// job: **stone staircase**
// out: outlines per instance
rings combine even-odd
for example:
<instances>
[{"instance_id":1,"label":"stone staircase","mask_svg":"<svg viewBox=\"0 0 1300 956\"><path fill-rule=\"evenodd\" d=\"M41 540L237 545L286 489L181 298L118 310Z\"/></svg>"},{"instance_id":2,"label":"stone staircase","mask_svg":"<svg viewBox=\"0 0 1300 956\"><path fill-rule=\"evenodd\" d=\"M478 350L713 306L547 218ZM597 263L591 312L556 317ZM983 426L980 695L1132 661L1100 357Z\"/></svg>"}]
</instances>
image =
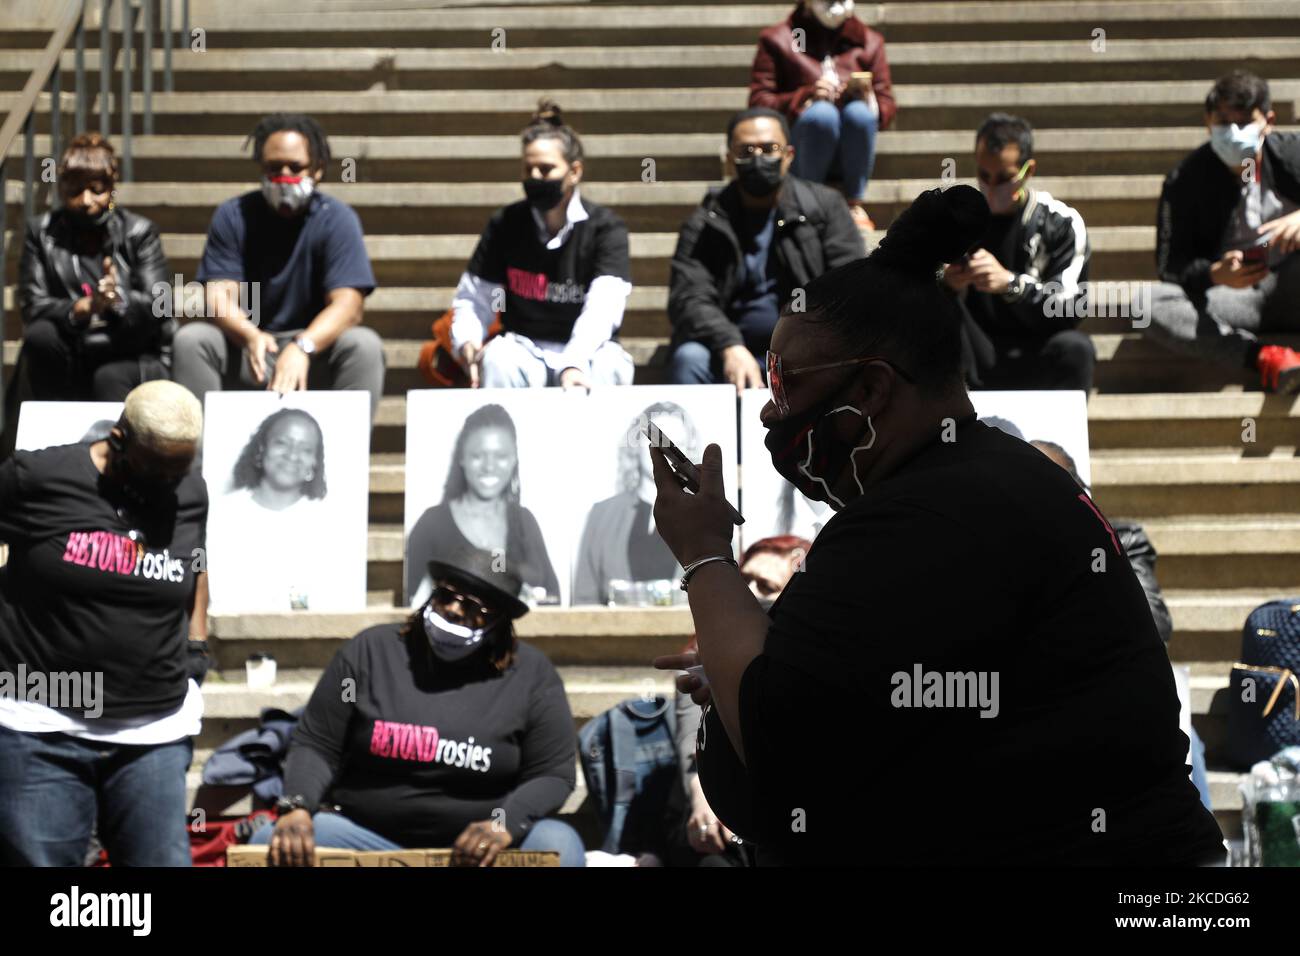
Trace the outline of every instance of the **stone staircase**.
<instances>
[{"instance_id":1,"label":"stone staircase","mask_svg":"<svg viewBox=\"0 0 1300 956\"><path fill-rule=\"evenodd\" d=\"M257 4L192 0L191 26L202 29L206 50L175 54L176 93L153 93L156 135L133 137L136 181L121 186L122 204L157 221L174 272L192 279L213 207L253 181L242 139L262 114L279 108L312 112L330 133L334 159L324 188L359 210L380 287L368 300L366 321L385 337L389 373L372 445L368 613L216 617L211 632L221 668L206 688L208 716L197 744L200 759L222 740L251 725L262 706L298 706L339 644L368 623L399 618L405 391L419 385L414 361L432 320L449 305L452 289L490 212L518 196L518 134L541 92L553 94L583 137L588 157L583 193L614 208L629 224L634 284L622 334L638 365L638 383L663 381L668 266L678 226L720 174L724 121L747 101L745 89L757 31L787 15L789 3L454 2L439 10L404 0L308 0ZM1007 0L862 4L858 14L885 33L900 111L894 129L880 136L868 208L882 228L920 191L938 184L953 159L958 180L973 175L973 129L994 108L1020 113L1037 126L1038 186L1079 208L1091 230L1093 280L1119 283L1153 278L1154 212L1163 173L1204 138L1199 104L1214 77L1239 65L1269 78L1280 125L1294 127L1300 92L1300 10L1294 0L1189 0L1014 3ZM1128 319L1088 319L1101 361L1089 409L1095 496L1108 515L1143 520L1160 555L1159 572L1175 620L1172 659L1191 665L1195 719L1215 767L1224 732L1224 689L1245 614L1268 597L1300 593L1300 401L1262 395L1248 376L1164 352L1139 337ZM539 609L519 629L562 669L577 723L650 686L666 691L671 681L647 668L650 657L681 647L691 627L684 610ZM0 32L0 111L9 108L48 32L18 22ZM11 369L21 328L12 300L21 246L19 183L9 181L4 363ZM249 691L238 668L253 650L274 653L283 674L273 691ZM1215 810L1230 833L1239 826L1234 773L1213 772ZM37 119L37 155L49 153L47 96ZM88 75L98 76L98 30L88 30ZM646 158L654 159L655 182L641 180ZM1244 420L1254 421L1255 442L1242 442ZM63 89L72 89L72 57L67 53Z\"/></svg>"}]
</instances>

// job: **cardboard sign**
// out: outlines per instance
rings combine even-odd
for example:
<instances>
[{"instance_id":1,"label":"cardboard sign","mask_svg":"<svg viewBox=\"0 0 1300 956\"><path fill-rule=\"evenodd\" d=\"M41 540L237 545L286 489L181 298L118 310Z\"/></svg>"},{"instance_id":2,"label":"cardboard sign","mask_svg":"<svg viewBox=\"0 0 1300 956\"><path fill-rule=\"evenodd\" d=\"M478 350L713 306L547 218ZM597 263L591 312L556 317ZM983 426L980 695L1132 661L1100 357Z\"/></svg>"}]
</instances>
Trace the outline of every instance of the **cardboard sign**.
<instances>
[{"instance_id":1,"label":"cardboard sign","mask_svg":"<svg viewBox=\"0 0 1300 956\"><path fill-rule=\"evenodd\" d=\"M342 849L317 847L315 851L316 867L450 867L452 851L448 849L412 849L388 851L354 851ZM559 853L550 851L527 851L507 849L500 852L493 863L493 867L559 867ZM228 846L227 867L266 867L269 850L264 846Z\"/></svg>"}]
</instances>

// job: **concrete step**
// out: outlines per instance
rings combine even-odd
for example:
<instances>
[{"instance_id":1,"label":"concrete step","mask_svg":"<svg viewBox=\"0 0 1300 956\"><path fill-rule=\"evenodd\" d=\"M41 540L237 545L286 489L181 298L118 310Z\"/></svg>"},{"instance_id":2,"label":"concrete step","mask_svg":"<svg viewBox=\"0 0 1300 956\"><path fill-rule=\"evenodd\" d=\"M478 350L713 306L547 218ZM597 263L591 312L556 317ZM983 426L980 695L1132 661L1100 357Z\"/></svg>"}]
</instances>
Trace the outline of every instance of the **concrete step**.
<instances>
[{"instance_id":1,"label":"concrete step","mask_svg":"<svg viewBox=\"0 0 1300 956\"><path fill-rule=\"evenodd\" d=\"M677 652L688 642L692 627L688 611L678 608L614 609L601 607L537 608L517 624L519 635L541 649L558 665L644 666L657 655ZM369 625L403 620L410 611L390 606L349 614L327 614L320 612L212 617L210 626L214 650L222 666L235 667L251 652L272 651L283 668L323 667L341 643ZM1242 624L1252 609L1280 595L1300 595L1300 580L1274 588L1166 588L1165 595L1176 630L1170 646L1171 657L1180 662L1201 664L1238 659Z\"/></svg>"},{"instance_id":2,"label":"concrete step","mask_svg":"<svg viewBox=\"0 0 1300 956\"><path fill-rule=\"evenodd\" d=\"M495 209L521 198L520 185L512 179L502 182L447 183L329 182L325 191L356 208L368 236L405 236L424 243L432 235L471 245ZM1107 253L1136 257L1133 270L1099 278L1140 278L1154 270L1154 223L1162 176L1044 176L1035 179L1036 186L1077 209L1093 233L1094 265ZM633 234L654 233L676 234L684 220L697 208L708 190L720 184L721 180L641 182L590 181L582 184L583 195L618 212ZM215 206L252 188L253 184L197 182L133 182L119 187L119 201L126 207L153 220L163 234L205 235ZM973 184L972 178L941 179L938 165L933 179L872 179L865 198L881 230L922 192L950 182ZM6 195L13 224L21 221L24 188L18 180L7 182ZM1142 232L1108 234L1101 229L1128 227ZM37 191L37 208L45 208L47 191Z\"/></svg>"},{"instance_id":3,"label":"concrete step","mask_svg":"<svg viewBox=\"0 0 1300 956\"><path fill-rule=\"evenodd\" d=\"M207 135L247 133L263 114L289 108L313 114L333 134L409 133L437 128L442 134L517 134L534 110L539 92L534 88L480 90L301 91L292 94L260 92L194 92L154 93L153 100L156 133L180 134L199 126ZM1037 127L1184 126L1199 113L1208 79L1186 80L1013 83L907 83L894 87L899 109L897 130L973 129L988 112L1015 104L1016 110ZM748 103L744 85L694 88L688 97L667 88L609 88L565 90L560 98L569 122L585 134L620 132L714 132L724 129L728 116ZM1270 86L1280 125L1294 122L1300 80L1277 79ZM37 132L48 130L48 97L46 93L37 104L42 118ZM143 95L136 93L131 102L132 113L143 110ZM0 109L8 110L16 94L0 94ZM66 92L63 99L70 114L74 98Z\"/></svg>"},{"instance_id":4,"label":"concrete step","mask_svg":"<svg viewBox=\"0 0 1300 956\"><path fill-rule=\"evenodd\" d=\"M343 159L354 160L356 182L512 182L518 175L518 134L474 136L376 136L330 135L331 147L336 159L327 176L333 181L340 179ZM1203 126L1035 130L1035 152L1040 172L1054 176L1141 175L1162 176L1186 154L1206 140ZM636 133L583 135L587 181L639 182L645 157L656 159L656 174L662 182L703 181L720 175L720 157L725 148L720 131L680 134L667 139L658 134ZM142 183L176 181L247 183L252 168L243 136L147 136L135 135L132 148L136 179ZM971 172L972 130L892 130L878 138L874 179L923 179L944 168L944 160L955 157L958 172ZM34 150L39 157L49 156L51 145L47 133L35 137ZM24 146L21 136L11 144L9 157L21 162Z\"/></svg>"},{"instance_id":5,"label":"concrete step","mask_svg":"<svg viewBox=\"0 0 1300 956\"><path fill-rule=\"evenodd\" d=\"M578 89L608 86L686 88L748 84L755 42L726 45L705 44L638 46L558 46L491 49L480 41L467 49L417 49L386 47L211 49L198 56L186 49L172 56L176 91L244 91L509 88L526 84L553 89ZM1076 40L1022 41L889 43L888 54L893 81L898 84L949 82L1051 82L1067 69L1073 80L1211 80L1249 58L1269 77L1300 74L1300 43L1296 39L1252 36L1239 38L1109 39L1103 52ZM20 90L41 54L35 51L0 52L0 90ZM75 90L75 54L67 49L60 58L64 89ZM92 77L90 90L98 91L100 59L98 49L88 51L85 68ZM112 54L112 90L120 89L121 49ZM164 52L155 46L151 60L156 74L164 70ZM138 72L141 52L137 45L133 61Z\"/></svg>"},{"instance_id":6,"label":"concrete step","mask_svg":"<svg viewBox=\"0 0 1300 956\"><path fill-rule=\"evenodd\" d=\"M382 286L407 286L426 282L455 287L479 240L478 234L455 235L367 235L365 243L377 282ZM1155 226L1096 226L1088 231L1092 249L1090 271L1121 277L1138 265L1144 271L1150 270L1154 261ZM632 284L646 287L668 283L671 262L678 240L677 232L634 232L628 237ZM163 242L169 266L177 296L182 285L195 280L206 236L198 233L164 233ZM5 235L9 251L6 266L6 283L17 283L21 260L20 237L13 229ZM866 234L867 248L874 248L885 233L881 229ZM185 298L180 298L175 307L184 308ZM202 299L194 298L196 311Z\"/></svg>"},{"instance_id":7,"label":"concrete step","mask_svg":"<svg viewBox=\"0 0 1300 956\"><path fill-rule=\"evenodd\" d=\"M205 27L209 49L297 44L302 46L397 45L412 47L455 47L487 42L493 28L503 28L508 47L645 43L710 43L751 42L759 30L786 17L788 3L728 3L690 6L690 16L670 16L675 6L571 3L552 6L472 4L468 9L392 9L340 12L325 7L305 17L272 10L253 20L214 0L195 4L191 23ZM1028 6L1003 2L861 4L856 15L881 30L892 43L919 40L1006 40L1010 38L1053 38L1088 37L1090 28L1102 22L1126 37L1211 37L1217 27L1227 36L1292 36L1300 16L1287 0L1257 0L1245 6L1228 0L1122 3L1106 0L1083 3L1049 2Z\"/></svg>"}]
</instances>

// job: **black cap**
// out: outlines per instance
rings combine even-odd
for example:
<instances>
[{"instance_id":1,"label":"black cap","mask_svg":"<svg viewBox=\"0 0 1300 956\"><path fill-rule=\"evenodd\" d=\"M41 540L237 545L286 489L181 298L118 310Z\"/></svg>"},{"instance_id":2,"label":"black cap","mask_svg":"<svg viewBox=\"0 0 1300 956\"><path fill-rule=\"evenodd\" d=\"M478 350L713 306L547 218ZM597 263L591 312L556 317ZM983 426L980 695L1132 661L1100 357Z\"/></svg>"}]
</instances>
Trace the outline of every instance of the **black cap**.
<instances>
[{"instance_id":1,"label":"black cap","mask_svg":"<svg viewBox=\"0 0 1300 956\"><path fill-rule=\"evenodd\" d=\"M518 597L523 582L518 574L509 568L497 570L494 566L494 559L485 552L475 550L472 555L465 555L455 565L437 560L429 561L427 567L432 581L445 580L463 587L468 595L477 598L490 608L501 611L512 621L529 612L529 606Z\"/></svg>"}]
</instances>

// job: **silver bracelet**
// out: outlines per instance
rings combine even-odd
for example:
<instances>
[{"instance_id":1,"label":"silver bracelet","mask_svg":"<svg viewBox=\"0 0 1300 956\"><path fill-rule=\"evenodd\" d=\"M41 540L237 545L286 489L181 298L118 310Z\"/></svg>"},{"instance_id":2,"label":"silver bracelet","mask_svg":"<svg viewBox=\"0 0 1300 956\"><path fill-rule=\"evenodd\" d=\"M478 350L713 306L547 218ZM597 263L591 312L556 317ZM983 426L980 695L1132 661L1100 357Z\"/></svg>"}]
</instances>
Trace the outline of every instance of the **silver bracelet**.
<instances>
[{"instance_id":1,"label":"silver bracelet","mask_svg":"<svg viewBox=\"0 0 1300 956\"><path fill-rule=\"evenodd\" d=\"M680 586L683 591L688 591L689 580L700 567L712 562L724 561L734 567L738 567L737 563L734 558L728 555L715 555L700 559L694 562L685 567L682 576Z\"/></svg>"}]
</instances>

